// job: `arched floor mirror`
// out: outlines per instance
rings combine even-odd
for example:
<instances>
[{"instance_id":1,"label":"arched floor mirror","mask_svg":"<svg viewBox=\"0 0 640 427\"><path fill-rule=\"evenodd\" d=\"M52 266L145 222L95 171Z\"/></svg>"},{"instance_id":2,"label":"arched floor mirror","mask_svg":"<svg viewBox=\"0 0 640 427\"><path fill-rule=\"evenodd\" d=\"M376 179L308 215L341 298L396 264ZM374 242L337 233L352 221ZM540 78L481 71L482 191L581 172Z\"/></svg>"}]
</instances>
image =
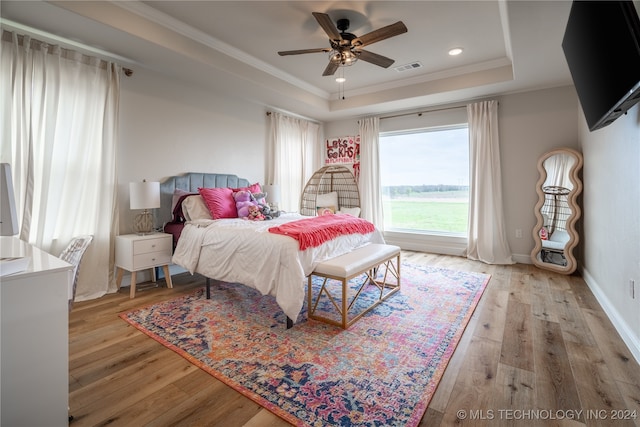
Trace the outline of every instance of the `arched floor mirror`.
<instances>
[{"instance_id":1,"label":"arched floor mirror","mask_svg":"<svg viewBox=\"0 0 640 427\"><path fill-rule=\"evenodd\" d=\"M583 159L581 153L569 148L561 148L545 153L539 160L537 165L540 176L536 186L538 201L534 210L537 221L533 231L535 246L531 254L532 262L539 267L565 274L571 274L576 270L577 266L574 250L579 241L579 235L576 229L576 223L582 214L576 199L582 190L582 183L579 174L583 164Z\"/></svg>"}]
</instances>

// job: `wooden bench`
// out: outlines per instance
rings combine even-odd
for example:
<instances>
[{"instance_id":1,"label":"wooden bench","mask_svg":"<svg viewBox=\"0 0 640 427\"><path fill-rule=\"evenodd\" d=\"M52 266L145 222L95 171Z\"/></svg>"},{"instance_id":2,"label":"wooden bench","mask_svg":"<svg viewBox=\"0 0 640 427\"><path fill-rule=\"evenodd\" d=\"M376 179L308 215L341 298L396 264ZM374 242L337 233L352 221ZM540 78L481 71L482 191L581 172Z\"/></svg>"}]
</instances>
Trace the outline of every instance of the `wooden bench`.
<instances>
[{"instance_id":1,"label":"wooden bench","mask_svg":"<svg viewBox=\"0 0 640 427\"><path fill-rule=\"evenodd\" d=\"M369 244L351 252L328 260L318 264L308 278L308 318L347 328L365 314L399 290L401 284L400 276L401 250L398 246L383 244ZM379 293L373 303L350 320L348 315L350 310L367 285L377 286ZM340 316L340 321L316 314L317 305L323 295L328 297ZM340 301L340 305L327 285L329 280L336 280L342 282ZM350 302L348 281L363 275L363 282L358 287ZM324 277L322 285L314 304L313 298L312 285L313 276ZM384 274L379 278L379 269L384 265Z\"/></svg>"}]
</instances>

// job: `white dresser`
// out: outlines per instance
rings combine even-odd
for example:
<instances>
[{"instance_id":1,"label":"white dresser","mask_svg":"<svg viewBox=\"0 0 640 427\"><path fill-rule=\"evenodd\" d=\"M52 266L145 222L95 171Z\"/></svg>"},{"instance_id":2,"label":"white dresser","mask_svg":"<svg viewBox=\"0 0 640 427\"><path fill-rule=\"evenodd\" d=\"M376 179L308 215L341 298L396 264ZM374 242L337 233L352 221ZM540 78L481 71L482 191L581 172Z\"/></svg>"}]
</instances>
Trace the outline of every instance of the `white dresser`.
<instances>
[{"instance_id":1,"label":"white dresser","mask_svg":"<svg viewBox=\"0 0 640 427\"><path fill-rule=\"evenodd\" d=\"M72 269L71 265L14 237L0 237L0 258L31 257L26 270L0 278L0 426L68 426L68 387L69 381L68 358L68 308L69 290L72 285Z\"/></svg>"}]
</instances>

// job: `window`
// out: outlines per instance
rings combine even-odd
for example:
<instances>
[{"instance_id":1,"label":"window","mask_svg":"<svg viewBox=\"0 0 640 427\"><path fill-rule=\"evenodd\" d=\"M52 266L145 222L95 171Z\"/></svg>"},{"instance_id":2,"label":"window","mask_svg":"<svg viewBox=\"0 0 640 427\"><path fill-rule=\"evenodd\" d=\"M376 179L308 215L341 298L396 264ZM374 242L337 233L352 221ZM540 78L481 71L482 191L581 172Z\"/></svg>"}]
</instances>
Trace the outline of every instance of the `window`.
<instances>
[{"instance_id":1,"label":"window","mask_svg":"<svg viewBox=\"0 0 640 427\"><path fill-rule=\"evenodd\" d=\"M407 131L384 132L380 134L380 158L385 230L424 233L456 235L466 235L468 220L469 190L469 159L468 128L467 124L461 124Z\"/></svg>"}]
</instances>

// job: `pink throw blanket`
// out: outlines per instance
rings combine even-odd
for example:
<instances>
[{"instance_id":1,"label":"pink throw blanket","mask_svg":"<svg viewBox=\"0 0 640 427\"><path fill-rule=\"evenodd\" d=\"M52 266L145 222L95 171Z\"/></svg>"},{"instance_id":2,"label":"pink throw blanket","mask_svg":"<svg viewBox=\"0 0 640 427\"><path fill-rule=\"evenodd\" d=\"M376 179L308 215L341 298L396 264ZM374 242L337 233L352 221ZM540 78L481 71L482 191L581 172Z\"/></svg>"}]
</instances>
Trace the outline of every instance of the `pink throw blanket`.
<instances>
[{"instance_id":1,"label":"pink throw blanket","mask_svg":"<svg viewBox=\"0 0 640 427\"><path fill-rule=\"evenodd\" d=\"M361 234L367 234L374 231L375 227L371 222L348 215L337 214L335 215L325 215L298 220L283 224L279 226L269 228L269 232L289 236L299 241L299 246L300 250L318 246L325 242L341 235L360 233Z\"/></svg>"}]
</instances>

